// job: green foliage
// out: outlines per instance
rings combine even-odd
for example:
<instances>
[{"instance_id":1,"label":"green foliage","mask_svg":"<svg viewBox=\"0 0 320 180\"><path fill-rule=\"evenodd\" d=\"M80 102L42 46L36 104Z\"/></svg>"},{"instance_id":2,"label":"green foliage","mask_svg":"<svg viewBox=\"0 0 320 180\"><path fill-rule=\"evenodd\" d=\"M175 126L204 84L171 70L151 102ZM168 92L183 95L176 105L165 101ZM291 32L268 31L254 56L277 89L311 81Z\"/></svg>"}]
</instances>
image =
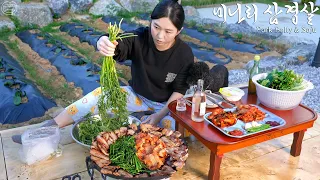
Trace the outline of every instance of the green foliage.
<instances>
[{"instance_id":1,"label":"green foliage","mask_svg":"<svg viewBox=\"0 0 320 180\"><path fill-rule=\"evenodd\" d=\"M0 79L4 79L5 77L5 73L0 73Z\"/></svg>"},{"instance_id":2,"label":"green foliage","mask_svg":"<svg viewBox=\"0 0 320 180\"><path fill-rule=\"evenodd\" d=\"M13 100L15 105L17 106L21 104L22 102L22 98L26 96L26 92L24 90L23 93L20 89L15 92L14 100Z\"/></svg>"},{"instance_id":3,"label":"green foliage","mask_svg":"<svg viewBox=\"0 0 320 180\"><path fill-rule=\"evenodd\" d=\"M236 36L238 42L240 42L243 37L243 34L241 33L237 33Z\"/></svg>"},{"instance_id":4,"label":"green foliage","mask_svg":"<svg viewBox=\"0 0 320 180\"><path fill-rule=\"evenodd\" d=\"M53 19L57 19L61 18L61 15L57 13L54 13L53 15Z\"/></svg>"},{"instance_id":5,"label":"green foliage","mask_svg":"<svg viewBox=\"0 0 320 180\"><path fill-rule=\"evenodd\" d=\"M55 27L63 26L62 25L66 24L66 22L60 22L56 21L54 22L53 22L49 24L48 25L41 28L40 30L42 33L46 33L44 32L48 33L59 32L59 29Z\"/></svg>"},{"instance_id":6,"label":"green foliage","mask_svg":"<svg viewBox=\"0 0 320 180\"><path fill-rule=\"evenodd\" d=\"M0 34L0 40L5 40L11 35L15 33L15 31L8 28L9 27L5 27L1 29L0 28L0 32L1 36Z\"/></svg>"},{"instance_id":7,"label":"green foliage","mask_svg":"<svg viewBox=\"0 0 320 180\"><path fill-rule=\"evenodd\" d=\"M150 172L145 165L139 159L136 154L135 144L135 140L134 136L124 136L120 138L116 141L116 142L110 145L109 154L111 155L109 156L112 163L113 164L122 168L126 171L133 175L143 172Z\"/></svg>"},{"instance_id":8,"label":"green foliage","mask_svg":"<svg viewBox=\"0 0 320 180\"><path fill-rule=\"evenodd\" d=\"M91 19L95 20L100 18L105 16L103 15L94 15L90 13L89 14L91 18Z\"/></svg>"},{"instance_id":9,"label":"green foliage","mask_svg":"<svg viewBox=\"0 0 320 180\"><path fill-rule=\"evenodd\" d=\"M198 26L197 29L199 32L205 33L205 28L202 26Z\"/></svg>"},{"instance_id":10,"label":"green foliage","mask_svg":"<svg viewBox=\"0 0 320 180\"><path fill-rule=\"evenodd\" d=\"M96 117L94 117L92 113L89 113L83 117L86 120L79 124L79 141L87 145L91 145L92 142L97 135L101 132L106 131L107 128L105 127L106 123L105 121L102 121Z\"/></svg>"},{"instance_id":11,"label":"green foliage","mask_svg":"<svg viewBox=\"0 0 320 180\"><path fill-rule=\"evenodd\" d=\"M132 12L122 9L118 11L116 16L124 19L130 19L134 17L137 17L139 14L139 12Z\"/></svg>"},{"instance_id":12,"label":"green foliage","mask_svg":"<svg viewBox=\"0 0 320 180\"><path fill-rule=\"evenodd\" d=\"M127 101L127 97L126 99L127 94L125 91L121 90L115 65L115 61L112 56L105 56L102 66L101 71L100 81L102 94L99 97L98 106L99 110L99 114L102 120L109 119L107 125L108 131L112 131L118 129L128 122L128 118ZM115 24L114 25L110 24L108 28L109 38L111 42L117 40L125 38L129 38L135 36L134 34L130 33L124 33L119 35L121 28L121 20L119 25ZM109 109L114 115L114 117L110 119L109 115L107 111Z\"/></svg>"},{"instance_id":13,"label":"green foliage","mask_svg":"<svg viewBox=\"0 0 320 180\"><path fill-rule=\"evenodd\" d=\"M226 29L223 30L223 35L227 37L230 36L229 33L230 32Z\"/></svg>"},{"instance_id":14,"label":"green foliage","mask_svg":"<svg viewBox=\"0 0 320 180\"><path fill-rule=\"evenodd\" d=\"M279 90L283 90L292 91L305 89L306 85L306 84L303 83L303 76L301 75L295 74L293 70L286 70L282 71L274 70L270 73L269 73L265 79L261 79L257 81L257 82L263 86L270 88Z\"/></svg>"},{"instance_id":15,"label":"green foliage","mask_svg":"<svg viewBox=\"0 0 320 180\"><path fill-rule=\"evenodd\" d=\"M190 20L187 24L189 28L193 28L196 27L197 22L194 20Z\"/></svg>"},{"instance_id":16,"label":"green foliage","mask_svg":"<svg viewBox=\"0 0 320 180\"><path fill-rule=\"evenodd\" d=\"M60 53L62 49L60 48L56 48L55 53L56 54Z\"/></svg>"},{"instance_id":17,"label":"green foliage","mask_svg":"<svg viewBox=\"0 0 320 180\"><path fill-rule=\"evenodd\" d=\"M220 47L222 48L223 47L225 43L225 39L224 38L220 38L219 43L220 41Z\"/></svg>"},{"instance_id":18,"label":"green foliage","mask_svg":"<svg viewBox=\"0 0 320 180\"><path fill-rule=\"evenodd\" d=\"M261 40L259 44L256 46L262 48L266 46L267 44L266 40L262 39L264 40Z\"/></svg>"}]
</instances>

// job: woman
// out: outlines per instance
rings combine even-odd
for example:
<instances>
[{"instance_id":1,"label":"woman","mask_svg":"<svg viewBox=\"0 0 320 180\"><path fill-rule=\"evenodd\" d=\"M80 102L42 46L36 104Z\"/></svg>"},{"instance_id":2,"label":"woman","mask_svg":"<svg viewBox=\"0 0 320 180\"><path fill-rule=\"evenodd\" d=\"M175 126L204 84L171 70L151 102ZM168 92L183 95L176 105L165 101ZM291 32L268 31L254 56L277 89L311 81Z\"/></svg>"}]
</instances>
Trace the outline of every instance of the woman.
<instances>
[{"instance_id":1,"label":"woman","mask_svg":"<svg viewBox=\"0 0 320 180\"><path fill-rule=\"evenodd\" d=\"M163 0L156 6L151 15L151 20L150 27L142 27L132 32L138 36L127 38L120 41L110 42L107 36L100 37L97 43L97 48L104 56L113 56L116 61L123 61L128 59L132 60L132 64L131 69L132 79L129 86L122 87L122 89L128 92L127 101L127 108L129 112L152 111L155 113L142 119L144 123L148 123L168 128L174 129L174 119L168 115L168 109L167 105L171 102L183 96L188 88L188 84L186 82L189 68L194 64L194 57L191 48L178 37L182 30L185 17L183 7L175 0ZM69 106L65 110L52 120L47 121L43 126L57 125L62 128L79 120L89 112L97 113L97 103L101 88L98 88ZM15 135L12 139L16 142L21 142L21 137Z\"/></svg>"},{"instance_id":2,"label":"woman","mask_svg":"<svg viewBox=\"0 0 320 180\"><path fill-rule=\"evenodd\" d=\"M142 27L132 32L138 36L112 42L110 42L107 36L100 37L97 43L97 48L104 56L113 56L115 60L120 61L129 59L133 61L131 67L132 79L129 86L122 87L122 89L128 92L127 101L127 108L129 112L150 111L156 112L145 118L143 122L162 126L170 128L174 128L174 120L168 114L168 109L167 105L172 101L182 97L188 88L186 81L189 67L194 63L194 57L191 48L181 40L178 36L182 30L185 17L183 7L175 0L163 0L156 6L151 15L151 20L150 27ZM47 122L44 126L57 125L62 128L79 120L85 115L90 112L97 113L97 103L101 88L99 87L79 100L69 106L55 118ZM12 139L17 142L21 141L19 136L16 136ZM160 123L161 119L165 121Z\"/></svg>"}]
</instances>

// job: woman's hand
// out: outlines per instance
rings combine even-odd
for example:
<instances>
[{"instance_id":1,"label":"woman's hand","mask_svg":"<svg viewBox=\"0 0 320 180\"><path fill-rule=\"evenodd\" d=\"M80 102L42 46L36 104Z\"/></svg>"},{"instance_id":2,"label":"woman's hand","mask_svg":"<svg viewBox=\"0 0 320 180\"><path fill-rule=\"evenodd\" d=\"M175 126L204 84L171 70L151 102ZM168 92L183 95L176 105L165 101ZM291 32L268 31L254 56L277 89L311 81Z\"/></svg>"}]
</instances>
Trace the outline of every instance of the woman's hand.
<instances>
[{"instance_id":1,"label":"woman's hand","mask_svg":"<svg viewBox=\"0 0 320 180\"><path fill-rule=\"evenodd\" d=\"M158 113L154 113L154 114L149 115L146 119L142 121L142 123L146 123L151 124L157 126L161 119L161 118Z\"/></svg>"},{"instance_id":2,"label":"woman's hand","mask_svg":"<svg viewBox=\"0 0 320 180\"><path fill-rule=\"evenodd\" d=\"M115 55L115 51L116 47L118 44L118 42L116 41L111 42L107 36L103 36L98 40L97 44L97 48L101 54L105 55L106 56L113 56Z\"/></svg>"}]
</instances>

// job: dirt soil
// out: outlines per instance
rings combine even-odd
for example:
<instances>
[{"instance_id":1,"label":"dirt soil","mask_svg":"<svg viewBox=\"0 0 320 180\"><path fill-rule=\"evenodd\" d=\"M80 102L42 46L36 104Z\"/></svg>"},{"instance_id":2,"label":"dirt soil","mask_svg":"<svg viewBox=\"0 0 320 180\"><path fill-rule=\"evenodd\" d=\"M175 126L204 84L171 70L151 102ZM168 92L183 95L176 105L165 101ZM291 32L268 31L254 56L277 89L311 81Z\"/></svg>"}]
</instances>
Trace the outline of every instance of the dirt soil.
<instances>
[{"instance_id":1,"label":"dirt soil","mask_svg":"<svg viewBox=\"0 0 320 180\"><path fill-rule=\"evenodd\" d=\"M100 18L93 20L94 19L89 20L85 20L82 22L84 22L90 26L100 31L108 33L107 32L107 30L109 25L102 20L102 18Z\"/></svg>"},{"instance_id":2,"label":"dirt soil","mask_svg":"<svg viewBox=\"0 0 320 180\"><path fill-rule=\"evenodd\" d=\"M212 45L206 42L201 42L199 39L193 38L187 35L183 34L181 34L180 37L183 41L188 42L194 43L195 44L201 47L203 47L207 49L212 49L212 50L214 49Z\"/></svg>"}]
</instances>

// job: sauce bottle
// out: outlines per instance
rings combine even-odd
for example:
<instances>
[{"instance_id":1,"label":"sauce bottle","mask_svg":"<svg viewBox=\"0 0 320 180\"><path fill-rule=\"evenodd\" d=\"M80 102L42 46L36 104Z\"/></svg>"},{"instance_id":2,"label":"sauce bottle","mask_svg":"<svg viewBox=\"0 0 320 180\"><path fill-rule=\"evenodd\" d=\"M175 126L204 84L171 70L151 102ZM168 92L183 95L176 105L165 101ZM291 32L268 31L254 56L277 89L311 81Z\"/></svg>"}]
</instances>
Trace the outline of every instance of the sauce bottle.
<instances>
[{"instance_id":1,"label":"sauce bottle","mask_svg":"<svg viewBox=\"0 0 320 180\"><path fill-rule=\"evenodd\" d=\"M259 68L260 56L258 55L257 54L254 58L254 64L252 68L250 69L249 74L249 78L248 93L251 94L255 94L256 92L256 87L252 80L252 77L257 74L259 74Z\"/></svg>"}]
</instances>

